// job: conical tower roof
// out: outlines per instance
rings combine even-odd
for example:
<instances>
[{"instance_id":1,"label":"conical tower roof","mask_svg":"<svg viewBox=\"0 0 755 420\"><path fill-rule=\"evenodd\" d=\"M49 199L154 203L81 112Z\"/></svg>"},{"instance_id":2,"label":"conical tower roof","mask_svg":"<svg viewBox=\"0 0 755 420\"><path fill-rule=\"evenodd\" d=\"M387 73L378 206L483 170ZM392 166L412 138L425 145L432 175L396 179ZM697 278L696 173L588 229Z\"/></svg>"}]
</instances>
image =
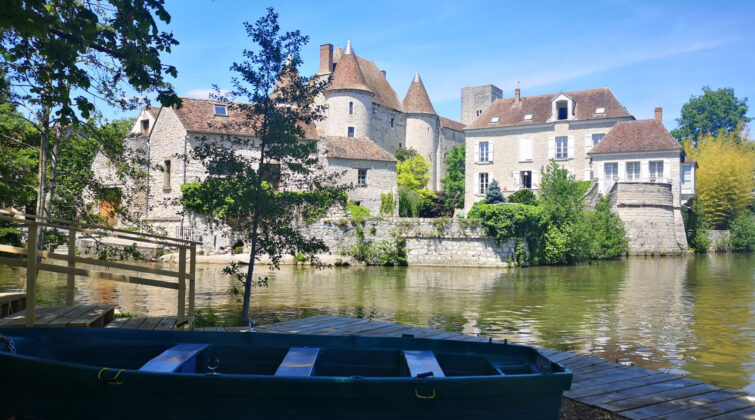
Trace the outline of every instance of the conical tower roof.
<instances>
[{"instance_id":1,"label":"conical tower roof","mask_svg":"<svg viewBox=\"0 0 755 420\"><path fill-rule=\"evenodd\" d=\"M330 91L343 89L360 90L371 92L371 89L369 88L362 72L350 41L348 41L342 56L338 62L336 68L331 77L330 84L326 90Z\"/></svg>"},{"instance_id":2,"label":"conical tower roof","mask_svg":"<svg viewBox=\"0 0 755 420\"><path fill-rule=\"evenodd\" d=\"M436 114L426 90L418 72L417 72L412 83L411 84L403 102L403 110L407 113L415 113Z\"/></svg>"}]
</instances>

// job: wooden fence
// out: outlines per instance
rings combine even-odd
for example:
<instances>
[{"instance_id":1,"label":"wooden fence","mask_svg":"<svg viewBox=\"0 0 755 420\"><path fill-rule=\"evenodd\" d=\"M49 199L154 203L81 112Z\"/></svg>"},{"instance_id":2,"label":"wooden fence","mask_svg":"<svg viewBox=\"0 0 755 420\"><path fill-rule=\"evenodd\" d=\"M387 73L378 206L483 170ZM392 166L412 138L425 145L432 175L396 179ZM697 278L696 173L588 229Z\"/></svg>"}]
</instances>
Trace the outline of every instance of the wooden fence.
<instances>
[{"instance_id":1,"label":"wooden fence","mask_svg":"<svg viewBox=\"0 0 755 420\"><path fill-rule=\"evenodd\" d=\"M66 220L30 215L19 215L0 211L0 221L13 222L21 227L25 226L28 236L26 247L19 247L0 245L0 253L17 254L13 256L0 256L0 264L19 267L26 267L26 291L27 295L26 312L26 326L34 326L35 316L36 285L38 272L43 271L67 274L66 306L74 305L74 288L76 276L138 284L177 290L177 325L184 323L187 315L186 304L186 284L188 280L188 316L193 316L195 308L196 246L201 243L182 239L85 224ZM97 240L112 238L127 242L127 246L146 244L178 249L178 271L169 270L130 263L82 257L76 255L76 244L77 234ZM38 250L38 232L41 227L67 232L67 254L59 254ZM133 273L127 274L77 267L77 264L86 264L91 266L116 269ZM44 260L65 260L67 265L51 264ZM142 277L141 273L159 276L164 278ZM189 255L187 272L187 250Z\"/></svg>"}]
</instances>

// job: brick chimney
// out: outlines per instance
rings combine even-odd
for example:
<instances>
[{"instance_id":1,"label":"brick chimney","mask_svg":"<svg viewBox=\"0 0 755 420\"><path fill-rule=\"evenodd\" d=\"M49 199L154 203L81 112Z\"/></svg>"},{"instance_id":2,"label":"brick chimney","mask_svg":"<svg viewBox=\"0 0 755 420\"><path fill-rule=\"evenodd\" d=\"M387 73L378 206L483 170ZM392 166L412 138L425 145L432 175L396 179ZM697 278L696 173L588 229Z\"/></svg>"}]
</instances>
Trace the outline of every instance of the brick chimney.
<instances>
[{"instance_id":1,"label":"brick chimney","mask_svg":"<svg viewBox=\"0 0 755 420\"><path fill-rule=\"evenodd\" d=\"M654 117L657 122L662 123L662 107L655 107L654 110Z\"/></svg>"},{"instance_id":2,"label":"brick chimney","mask_svg":"<svg viewBox=\"0 0 755 420\"><path fill-rule=\"evenodd\" d=\"M333 66L333 44L324 44L320 46L320 68L318 73L323 74L331 73Z\"/></svg>"},{"instance_id":3,"label":"brick chimney","mask_svg":"<svg viewBox=\"0 0 755 420\"><path fill-rule=\"evenodd\" d=\"M521 88L516 88L515 91L514 104L515 106L519 106L521 104L520 89Z\"/></svg>"},{"instance_id":4,"label":"brick chimney","mask_svg":"<svg viewBox=\"0 0 755 420\"><path fill-rule=\"evenodd\" d=\"M386 70L381 70L381 72L384 78L386 78Z\"/></svg>"}]
</instances>

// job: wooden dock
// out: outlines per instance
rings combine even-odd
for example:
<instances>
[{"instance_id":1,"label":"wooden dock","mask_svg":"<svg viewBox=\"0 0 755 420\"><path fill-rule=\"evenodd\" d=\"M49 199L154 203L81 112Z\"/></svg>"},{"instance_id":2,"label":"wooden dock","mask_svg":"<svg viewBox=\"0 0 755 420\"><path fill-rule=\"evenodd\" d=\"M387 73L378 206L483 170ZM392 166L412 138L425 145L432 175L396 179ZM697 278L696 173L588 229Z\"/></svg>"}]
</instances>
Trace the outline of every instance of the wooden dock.
<instances>
[{"instance_id":1,"label":"wooden dock","mask_svg":"<svg viewBox=\"0 0 755 420\"><path fill-rule=\"evenodd\" d=\"M755 398L741 391L732 390L657 371L622 365L594 357L546 349L541 352L552 360L562 364L574 373L573 383L570 391L565 392L560 419L681 419L685 420L704 419L755 419ZM408 333L417 338L427 338L472 341L485 341L489 339L461 334L386 322L335 316L316 316L257 327L258 332L327 335L354 335L399 337ZM249 331L246 327L211 328L216 331Z\"/></svg>"}]
</instances>

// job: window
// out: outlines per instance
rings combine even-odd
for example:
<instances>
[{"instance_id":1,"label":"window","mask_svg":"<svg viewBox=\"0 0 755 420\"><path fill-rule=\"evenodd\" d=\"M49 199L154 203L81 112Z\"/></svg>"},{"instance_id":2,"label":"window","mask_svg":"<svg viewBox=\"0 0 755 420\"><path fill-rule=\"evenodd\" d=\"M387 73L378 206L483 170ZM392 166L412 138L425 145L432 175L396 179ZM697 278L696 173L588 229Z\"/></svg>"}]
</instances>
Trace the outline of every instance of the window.
<instances>
[{"instance_id":1,"label":"window","mask_svg":"<svg viewBox=\"0 0 755 420\"><path fill-rule=\"evenodd\" d=\"M264 169L261 176L262 177L262 181L266 182L272 186L275 192L279 192L281 176L281 168L279 164L265 164Z\"/></svg>"},{"instance_id":2,"label":"window","mask_svg":"<svg viewBox=\"0 0 755 420\"><path fill-rule=\"evenodd\" d=\"M394 118L391 118L390 121L390 127L393 128L394 128Z\"/></svg>"},{"instance_id":3,"label":"window","mask_svg":"<svg viewBox=\"0 0 755 420\"><path fill-rule=\"evenodd\" d=\"M368 169L358 169L357 185L362 186L366 186L367 170Z\"/></svg>"},{"instance_id":4,"label":"window","mask_svg":"<svg viewBox=\"0 0 755 420\"><path fill-rule=\"evenodd\" d=\"M349 115L352 115L353 113L353 102L349 102Z\"/></svg>"},{"instance_id":5,"label":"window","mask_svg":"<svg viewBox=\"0 0 755 420\"><path fill-rule=\"evenodd\" d=\"M558 120L564 120L568 119L568 105L567 101L558 101L556 105L557 107L558 116Z\"/></svg>"},{"instance_id":6,"label":"window","mask_svg":"<svg viewBox=\"0 0 755 420\"><path fill-rule=\"evenodd\" d=\"M400 148L402 148L402 144L400 141L398 144L399 149Z\"/></svg>"},{"instance_id":7,"label":"window","mask_svg":"<svg viewBox=\"0 0 755 420\"><path fill-rule=\"evenodd\" d=\"M640 162L627 162L626 165L627 181L639 181L640 177Z\"/></svg>"},{"instance_id":8,"label":"window","mask_svg":"<svg viewBox=\"0 0 755 420\"><path fill-rule=\"evenodd\" d=\"M171 160L165 160L164 163L164 167L163 188L166 189L170 189L171 187Z\"/></svg>"},{"instance_id":9,"label":"window","mask_svg":"<svg viewBox=\"0 0 755 420\"><path fill-rule=\"evenodd\" d=\"M347 137L353 138L354 136L355 138L355 132L354 127L348 127L347 130Z\"/></svg>"},{"instance_id":10,"label":"window","mask_svg":"<svg viewBox=\"0 0 755 420\"><path fill-rule=\"evenodd\" d=\"M479 176L479 193L481 194L485 194L487 190L489 178L488 177L488 173L480 173Z\"/></svg>"},{"instance_id":11,"label":"window","mask_svg":"<svg viewBox=\"0 0 755 420\"><path fill-rule=\"evenodd\" d=\"M593 134L592 137L593 147L598 145L600 141L604 138L605 134L604 133L600 133L598 134Z\"/></svg>"},{"instance_id":12,"label":"window","mask_svg":"<svg viewBox=\"0 0 755 420\"><path fill-rule=\"evenodd\" d=\"M499 121L499 117L493 117L490 122L493 123L498 123Z\"/></svg>"},{"instance_id":13,"label":"window","mask_svg":"<svg viewBox=\"0 0 755 420\"><path fill-rule=\"evenodd\" d=\"M682 180L682 185L685 190L691 189L692 185L692 166L690 165L683 165L682 168L682 172L681 176Z\"/></svg>"},{"instance_id":14,"label":"window","mask_svg":"<svg viewBox=\"0 0 755 420\"><path fill-rule=\"evenodd\" d=\"M605 163L604 166L604 178L607 180L618 180L618 163Z\"/></svg>"},{"instance_id":15,"label":"window","mask_svg":"<svg viewBox=\"0 0 755 420\"><path fill-rule=\"evenodd\" d=\"M479 110L476 110L476 116L478 117L482 114L482 110L481 109L477 109Z\"/></svg>"},{"instance_id":16,"label":"window","mask_svg":"<svg viewBox=\"0 0 755 420\"><path fill-rule=\"evenodd\" d=\"M564 159L568 158L568 136L556 137L556 159Z\"/></svg>"},{"instance_id":17,"label":"window","mask_svg":"<svg viewBox=\"0 0 755 420\"><path fill-rule=\"evenodd\" d=\"M480 142L479 145L479 162L488 162L489 160L489 143L487 142Z\"/></svg>"},{"instance_id":18,"label":"window","mask_svg":"<svg viewBox=\"0 0 755 420\"><path fill-rule=\"evenodd\" d=\"M649 161L650 182L658 182L662 181L663 177L663 161Z\"/></svg>"},{"instance_id":19,"label":"window","mask_svg":"<svg viewBox=\"0 0 755 420\"><path fill-rule=\"evenodd\" d=\"M532 120L533 114L527 114L524 116L524 120L526 121L530 121Z\"/></svg>"},{"instance_id":20,"label":"window","mask_svg":"<svg viewBox=\"0 0 755 420\"><path fill-rule=\"evenodd\" d=\"M228 108L224 105L216 105L218 104L214 105L214 110L215 116L228 116L227 109Z\"/></svg>"},{"instance_id":21,"label":"window","mask_svg":"<svg viewBox=\"0 0 755 420\"><path fill-rule=\"evenodd\" d=\"M595 114L605 114L605 107L597 107L595 111Z\"/></svg>"},{"instance_id":22,"label":"window","mask_svg":"<svg viewBox=\"0 0 755 420\"><path fill-rule=\"evenodd\" d=\"M520 188L531 189L532 187L532 172L530 171L524 171L520 172L520 174L521 178L520 183Z\"/></svg>"},{"instance_id":23,"label":"window","mask_svg":"<svg viewBox=\"0 0 755 420\"><path fill-rule=\"evenodd\" d=\"M147 119L143 119L145 120L141 120L141 133L145 135L148 134L149 128L149 120Z\"/></svg>"}]
</instances>

